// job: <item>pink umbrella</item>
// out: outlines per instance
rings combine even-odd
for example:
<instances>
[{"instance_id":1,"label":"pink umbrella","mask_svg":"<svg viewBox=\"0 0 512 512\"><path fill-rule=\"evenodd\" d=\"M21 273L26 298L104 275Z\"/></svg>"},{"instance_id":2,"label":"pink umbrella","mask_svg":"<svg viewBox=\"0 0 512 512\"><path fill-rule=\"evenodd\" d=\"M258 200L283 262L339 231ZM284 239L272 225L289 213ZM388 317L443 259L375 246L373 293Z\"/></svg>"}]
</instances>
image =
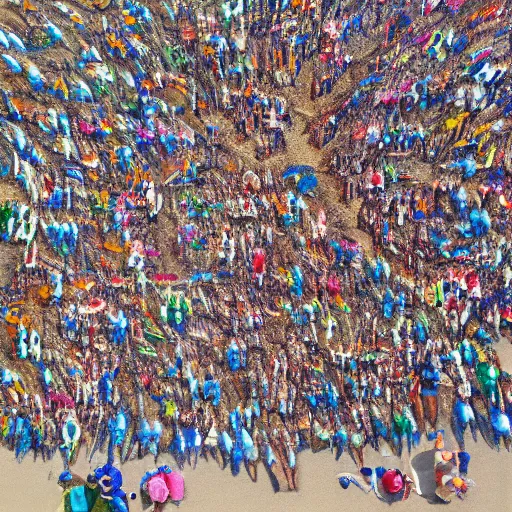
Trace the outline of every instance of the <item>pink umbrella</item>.
<instances>
[{"instance_id":1,"label":"pink umbrella","mask_svg":"<svg viewBox=\"0 0 512 512\"><path fill-rule=\"evenodd\" d=\"M340 283L336 276L335 275L331 275L328 280L327 287L330 296L333 297L340 293L341 289Z\"/></svg>"},{"instance_id":2,"label":"pink umbrella","mask_svg":"<svg viewBox=\"0 0 512 512\"><path fill-rule=\"evenodd\" d=\"M473 54L471 61L472 64L480 61L488 57L493 53L493 49L491 48L487 48L485 49L480 51Z\"/></svg>"},{"instance_id":3,"label":"pink umbrella","mask_svg":"<svg viewBox=\"0 0 512 512\"><path fill-rule=\"evenodd\" d=\"M169 282L176 281L178 280L178 276L175 274L156 274L152 276L152 281L158 283L165 283Z\"/></svg>"},{"instance_id":4,"label":"pink umbrella","mask_svg":"<svg viewBox=\"0 0 512 512\"><path fill-rule=\"evenodd\" d=\"M432 32L427 32L422 35L417 37L413 40L413 44L422 44L427 42L430 38L432 34Z\"/></svg>"},{"instance_id":5,"label":"pink umbrella","mask_svg":"<svg viewBox=\"0 0 512 512\"><path fill-rule=\"evenodd\" d=\"M144 128L140 128L138 129L137 130L137 134L142 138L148 140L152 140L155 138L155 134L151 131L148 130Z\"/></svg>"},{"instance_id":6,"label":"pink umbrella","mask_svg":"<svg viewBox=\"0 0 512 512\"><path fill-rule=\"evenodd\" d=\"M396 91L388 91L382 96L381 100L385 105L394 104L398 103L398 95Z\"/></svg>"},{"instance_id":7,"label":"pink umbrella","mask_svg":"<svg viewBox=\"0 0 512 512\"><path fill-rule=\"evenodd\" d=\"M413 84L413 80L411 79L409 79L402 83L400 87L400 92L408 92L411 88Z\"/></svg>"},{"instance_id":8,"label":"pink umbrella","mask_svg":"<svg viewBox=\"0 0 512 512\"><path fill-rule=\"evenodd\" d=\"M153 502L161 503L165 503L169 496L169 490L164 479L160 474L153 476L148 482L147 485L148 493L150 497Z\"/></svg>"},{"instance_id":9,"label":"pink umbrella","mask_svg":"<svg viewBox=\"0 0 512 512\"><path fill-rule=\"evenodd\" d=\"M79 123L79 127L81 132L87 134L87 135L91 135L95 131L95 127L92 125L82 120L80 120Z\"/></svg>"},{"instance_id":10,"label":"pink umbrella","mask_svg":"<svg viewBox=\"0 0 512 512\"><path fill-rule=\"evenodd\" d=\"M449 8L453 11L455 12L458 11L467 0L446 0L446 3Z\"/></svg>"},{"instance_id":11,"label":"pink umbrella","mask_svg":"<svg viewBox=\"0 0 512 512\"><path fill-rule=\"evenodd\" d=\"M182 501L184 497L184 479L180 472L172 471L174 472L164 474L164 478L172 501Z\"/></svg>"}]
</instances>

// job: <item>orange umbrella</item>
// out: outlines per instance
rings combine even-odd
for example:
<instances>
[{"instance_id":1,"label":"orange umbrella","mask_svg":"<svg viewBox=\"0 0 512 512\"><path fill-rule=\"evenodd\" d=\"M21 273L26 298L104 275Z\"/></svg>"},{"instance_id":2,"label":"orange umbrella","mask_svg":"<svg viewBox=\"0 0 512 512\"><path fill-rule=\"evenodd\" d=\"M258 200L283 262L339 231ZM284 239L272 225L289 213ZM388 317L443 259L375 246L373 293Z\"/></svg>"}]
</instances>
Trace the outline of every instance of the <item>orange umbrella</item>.
<instances>
[{"instance_id":1,"label":"orange umbrella","mask_svg":"<svg viewBox=\"0 0 512 512\"><path fill-rule=\"evenodd\" d=\"M59 77L55 82L53 87L55 91L60 90L62 93L65 99L68 99L69 95L68 87L67 86L63 78Z\"/></svg>"},{"instance_id":2,"label":"orange umbrella","mask_svg":"<svg viewBox=\"0 0 512 512\"><path fill-rule=\"evenodd\" d=\"M99 165L99 159L97 154L93 152L94 153L87 154L82 157L82 162L86 167L95 168Z\"/></svg>"},{"instance_id":3,"label":"orange umbrella","mask_svg":"<svg viewBox=\"0 0 512 512\"><path fill-rule=\"evenodd\" d=\"M88 175L91 180L95 182L96 181L99 179L99 174L94 171L90 170L92 171L89 171Z\"/></svg>"},{"instance_id":4,"label":"orange umbrella","mask_svg":"<svg viewBox=\"0 0 512 512\"><path fill-rule=\"evenodd\" d=\"M74 283L74 286L79 289L86 290L84 291L89 291L95 286L95 282L93 281L85 281L84 279L80 279Z\"/></svg>"},{"instance_id":5,"label":"orange umbrella","mask_svg":"<svg viewBox=\"0 0 512 512\"><path fill-rule=\"evenodd\" d=\"M145 88L146 90L150 90L154 89L155 85L155 84L152 80L146 79L144 79L141 83L141 87Z\"/></svg>"},{"instance_id":6,"label":"orange umbrella","mask_svg":"<svg viewBox=\"0 0 512 512\"><path fill-rule=\"evenodd\" d=\"M110 251L118 253L122 253L123 252L123 248L118 245L109 242L105 242L104 244L104 248Z\"/></svg>"},{"instance_id":7,"label":"orange umbrella","mask_svg":"<svg viewBox=\"0 0 512 512\"><path fill-rule=\"evenodd\" d=\"M33 12L38 11L38 8L32 4L29 0L24 0L23 6L23 10L24 12L31 11Z\"/></svg>"}]
</instances>

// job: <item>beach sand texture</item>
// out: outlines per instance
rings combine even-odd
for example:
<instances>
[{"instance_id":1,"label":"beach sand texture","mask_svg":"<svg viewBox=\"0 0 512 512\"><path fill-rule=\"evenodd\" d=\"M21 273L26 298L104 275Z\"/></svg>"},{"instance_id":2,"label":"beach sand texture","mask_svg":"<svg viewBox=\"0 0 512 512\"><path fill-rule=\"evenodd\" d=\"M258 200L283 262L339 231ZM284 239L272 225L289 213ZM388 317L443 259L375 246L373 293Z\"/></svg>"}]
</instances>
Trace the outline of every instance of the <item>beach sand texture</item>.
<instances>
[{"instance_id":1,"label":"beach sand texture","mask_svg":"<svg viewBox=\"0 0 512 512\"><path fill-rule=\"evenodd\" d=\"M180 512L321 512L328 511L371 512L390 511L390 506L380 502L373 494L367 495L352 485L346 491L341 488L336 478L336 473L357 471L355 464L346 452L337 462L329 450L314 454L308 450L298 455L299 477L299 491L275 494L262 463L258 467L258 481L253 483L243 468L237 477L232 476L228 467L223 472L214 461L201 459L195 470L187 465L183 471L185 478L185 499L179 507ZM441 507L468 512L512 512L512 454L503 449L499 452L491 450L480 435L476 444L466 432L466 450L472 455L468 475L476 484L464 501L456 499L449 505L431 503L429 499L434 494L432 444L423 439L420 448L409 457L405 454L401 460L394 456L384 457L372 450L365 451L365 466L397 467L410 474L411 463L418 476L423 496L412 495L408 501L391 505L394 511L433 512ZM0 512L57 512L61 500L62 490L56 481L63 468L59 454L46 464L40 459L34 462L28 456L21 465L17 463L12 452L2 449L0 453L1 466L0 477ZM142 460L131 461L122 466L125 492L138 492L140 479L146 471L155 467L153 458L147 457ZM71 470L83 478L92 469L106 462L106 454L96 453L91 464L87 461L83 450L76 465ZM512 345L504 340L496 346L503 369L512 369ZM448 449L456 449L455 441L447 427L446 432L446 445ZM158 464L176 465L171 456L166 454L159 457ZM139 512L143 510L138 496L130 505L130 512ZM176 509L175 505L169 504L165 510Z\"/></svg>"},{"instance_id":2,"label":"beach sand texture","mask_svg":"<svg viewBox=\"0 0 512 512\"><path fill-rule=\"evenodd\" d=\"M299 492L274 494L264 468L259 465L259 479L257 483L252 483L244 470L236 479L228 469L221 471L216 463L201 460L196 470L186 467L184 471L186 486L186 497L179 508L180 512L279 512L283 511L304 512L334 511L365 512L390 511L390 506L380 502L373 494L367 495L353 486L345 491L340 487L335 476L340 471L355 471L355 465L345 453L337 463L329 451L316 454L306 452L299 455L300 473ZM0 488L2 492L0 512L57 512L60 503L61 489L56 482L62 468L62 464L57 457L50 463L26 461L22 464L17 463L11 453L4 450L2 454L2 470L0 474ZM509 482L512 471L512 454L492 452L480 439L477 444L467 443L472 456L469 474L476 483L476 487L471 489L465 501L456 500L445 506L454 511L479 512L512 512L512 487ZM413 464L421 481L423 493L432 494L433 452L425 452L413 457ZM124 487L127 492L138 491L138 483L143 473L154 466L150 458L123 465ZM429 503L428 499L413 495L407 502L392 504L393 511L433 511L446 505ZM367 464L383 464L392 467L403 467L405 471L407 466L393 457L384 459L375 453L367 452ZM85 476L90 465L82 458L73 470ZM139 499L130 504L130 512L138 512L143 510ZM168 504L165 510L177 509L174 505Z\"/></svg>"},{"instance_id":3,"label":"beach sand texture","mask_svg":"<svg viewBox=\"0 0 512 512\"><path fill-rule=\"evenodd\" d=\"M356 472L356 466L346 452L339 461L327 450L316 454L307 451L298 455L299 491L295 492L274 494L268 477L262 465L258 465L258 483L253 483L243 468L239 476L233 477L229 469L222 471L215 462L201 459L195 470L187 466L184 470L186 489L185 499L179 508L181 512L277 512L285 511L302 512L346 511L351 512L371 512L390 511L390 506L380 502L373 494L367 495L353 486L344 491L338 484L336 474L343 471ZM0 512L57 512L61 498L61 490L56 481L63 467L58 453L51 462L45 464L40 459L33 463L28 456L22 464L17 463L12 452L3 449L0 453L1 462L0 481L1 496ZM475 444L467 432L466 447L472 457L469 468L469 475L476 483L465 501L456 499L448 506L449 510L471 512L512 512L512 454L502 449L499 453L490 449L481 438ZM421 450L412 454L411 461L420 481L423 497L414 495L406 502L392 504L393 511L431 512L446 505L429 503L428 497L433 495L433 445L423 440ZM150 456L144 459L132 461L122 466L125 492L138 491L140 479L145 471L156 467ZM406 456L401 460L395 457L383 457L372 450L366 450L365 465L372 466L398 467L410 474L410 467ZM85 449L72 471L83 477L93 468L106 461L106 454L96 454L91 465L85 460ZM496 346L504 369L512 369L512 345L504 341ZM159 456L159 464L169 463L174 469L175 462L169 455ZM142 511L140 498L131 503L130 512ZM448 433L446 437L447 448L457 449L452 436ZM174 510L176 506L169 504L165 510Z\"/></svg>"}]
</instances>

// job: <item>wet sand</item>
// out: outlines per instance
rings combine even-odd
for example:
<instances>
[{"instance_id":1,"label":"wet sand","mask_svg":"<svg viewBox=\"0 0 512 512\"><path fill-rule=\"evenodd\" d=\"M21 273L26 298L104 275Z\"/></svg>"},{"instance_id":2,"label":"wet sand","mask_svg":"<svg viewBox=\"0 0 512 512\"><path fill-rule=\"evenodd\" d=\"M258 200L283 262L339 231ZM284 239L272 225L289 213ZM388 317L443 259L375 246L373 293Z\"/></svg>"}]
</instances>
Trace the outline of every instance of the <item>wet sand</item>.
<instances>
[{"instance_id":1,"label":"wet sand","mask_svg":"<svg viewBox=\"0 0 512 512\"><path fill-rule=\"evenodd\" d=\"M307 451L298 454L299 478L299 491L275 494L263 466L258 465L258 482L253 483L243 468L237 477L233 477L228 467L223 472L215 462L201 459L196 469L184 467L186 496L179 509L183 512L236 512L279 512L283 511L312 512L343 510L354 512L370 512L390 511L389 506L379 501L373 494L367 495L353 486L344 491L339 485L335 475L340 472L356 472L356 466L346 452L339 461L327 450L316 454ZM0 512L57 512L61 498L61 489L56 482L63 467L59 454L46 464L39 459L35 462L28 457L20 465L15 461L13 453L0 448L1 469L0 474ZM512 512L512 454L502 449L499 453L490 449L480 437L474 444L468 431L466 437L466 449L472 456L468 475L476 484L465 501L455 499L449 506L451 510L463 510L467 512ZM412 495L408 502L392 504L393 510L433 511L446 505L429 503L428 497L434 492L432 443L428 443L423 439L421 448L411 455L411 463L418 476L424 496ZM138 492L138 485L144 472L155 467L153 459L147 456L144 460L131 461L122 466L125 492ZM376 466L397 467L410 474L410 465L406 455L402 460L393 456L383 457L371 449L365 452L365 465ZM85 449L72 471L84 478L89 471L106 461L106 454L96 454L91 465L85 460ZM503 368L512 370L512 345L504 341L496 346ZM167 454L159 457L159 464L167 463L174 468L174 460ZM143 509L138 497L131 505L130 512L139 512ZM450 450L457 447L447 429L446 445ZM166 510L173 510L175 505L167 505Z\"/></svg>"}]
</instances>

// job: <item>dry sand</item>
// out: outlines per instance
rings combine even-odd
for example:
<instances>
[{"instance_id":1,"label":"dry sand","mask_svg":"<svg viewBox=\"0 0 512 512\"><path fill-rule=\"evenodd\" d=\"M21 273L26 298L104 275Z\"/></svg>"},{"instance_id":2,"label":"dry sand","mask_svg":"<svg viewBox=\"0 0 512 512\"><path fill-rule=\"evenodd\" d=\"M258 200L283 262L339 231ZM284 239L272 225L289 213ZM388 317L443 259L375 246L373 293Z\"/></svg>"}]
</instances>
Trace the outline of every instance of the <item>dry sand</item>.
<instances>
[{"instance_id":1,"label":"dry sand","mask_svg":"<svg viewBox=\"0 0 512 512\"><path fill-rule=\"evenodd\" d=\"M337 463L329 451L316 454L306 452L299 455L300 475L300 488L299 492L274 494L266 474L261 466L258 483L251 482L244 471L235 479L228 469L221 471L216 464L202 460L195 471L190 468L185 468L186 497L180 508L181 512L231 511L258 512L286 511L303 512L345 510L352 512L367 511L390 511L389 506L379 502L374 495L367 495L352 486L346 491L340 487L335 476L340 471L355 471L355 465L345 453ZM20 464L15 461L11 453L4 450L1 454L3 460L0 475L0 487L2 494L0 512L56 512L60 504L61 490L56 481L63 466L57 456L51 463L34 462L27 460ZM512 454L505 452L493 452L481 441L475 445L471 443L467 446L472 455L469 474L477 484L464 502L457 500L448 505L451 510L462 510L474 512L512 512L512 488L509 483L512 472ZM140 478L145 470L154 467L150 458L123 465L126 492L137 491ZM432 452L426 452L412 459L425 492L432 492ZM424 498L414 495L406 502L392 505L393 510L433 511L442 505L432 505ZM392 467L400 466L407 470L406 466L394 458L382 459L376 454L368 454L368 463L380 463ZM73 470L85 476L89 466L83 459ZM143 510L138 498L129 509L136 512ZM166 510L172 510L175 505L167 505Z\"/></svg>"},{"instance_id":2,"label":"dry sand","mask_svg":"<svg viewBox=\"0 0 512 512\"><path fill-rule=\"evenodd\" d=\"M217 464L201 459L196 470L185 467L186 497L179 509L183 512L271 512L275 511L312 512L343 510L354 512L370 512L389 511L389 506L378 501L374 495L367 495L353 486L344 491L338 484L336 474L343 471L356 472L355 463L344 453L338 462L329 451L313 454L309 451L299 454L299 492L274 494L264 468L258 467L258 483L253 483L243 469L238 477L233 477L228 469L221 471ZM63 467L58 455L49 463L27 459L21 464L16 463L12 452L2 449L0 455L2 466L0 473L0 512L57 512L61 497L61 489L56 482ZM466 447L472 457L468 474L476 483L465 501L456 500L449 505L450 510L463 510L467 512L512 512L512 487L509 480L512 475L512 454L502 449L500 453L492 451L480 437L477 443L467 440ZM393 510L433 511L445 505L429 503L428 497L433 495L433 454L429 444L423 441L423 450L412 455L412 466L417 472L424 497L413 495L407 502L392 504ZM154 468L153 460L148 457L143 460L132 461L122 467L126 492L138 491L138 483L146 470ZM410 473L409 461L390 457L384 458L370 449L366 454L365 464L369 466L383 465L389 467L398 467ZM90 465L82 455L73 471L84 478L91 468L105 462L106 456L99 453ZM512 370L512 345L504 341L496 346L504 369ZM166 455L159 458L159 464L167 463L175 468L174 459ZM143 509L138 498L130 507L131 512L138 512ZM453 441L447 435L447 447L455 449ZM172 510L175 505L168 505L166 510Z\"/></svg>"}]
</instances>

